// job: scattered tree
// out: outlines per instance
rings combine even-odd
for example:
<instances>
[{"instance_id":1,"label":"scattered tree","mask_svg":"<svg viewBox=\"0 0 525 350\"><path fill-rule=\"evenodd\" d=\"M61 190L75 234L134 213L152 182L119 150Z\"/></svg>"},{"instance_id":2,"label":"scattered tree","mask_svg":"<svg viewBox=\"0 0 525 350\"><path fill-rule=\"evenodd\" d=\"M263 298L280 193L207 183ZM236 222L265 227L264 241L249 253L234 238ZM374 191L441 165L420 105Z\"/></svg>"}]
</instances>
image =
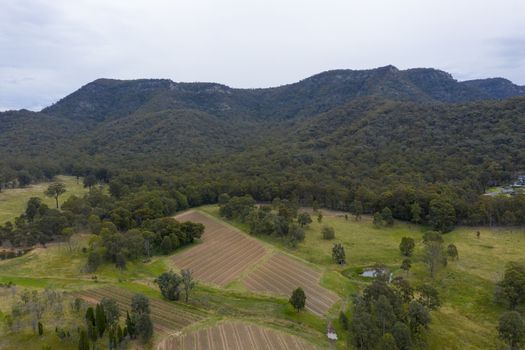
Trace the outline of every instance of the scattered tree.
<instances>
[{"instance_id":1,"label":"scattered tree","mask_svg":"<svg viewBox=\"0 0 525 350\"><path fill-rule=\"evenodd\" d=\"M459 256L457 248L454 244L449 244L447 248L447 254L451 259L455 260L459 259Z\"/></svg>"},{"instance_id":2,"label":"scattered tree","mask_svg":"<svg viewBox=\"0 0 525 350\"><path fill-rule=\"evenodd\" d=\"M44 193L46 196L54 198L56 202L56 207L58 210L59 206L59 197L66 192L66 186L62 183L54 183L50 185L49 185L47 189Z\"/></svg>"},{"instance_id":3,"label":"scattered tree","mask_svg":"<svg viewBox=\"0 0 525 350\"><path fill-rule=\"evenodd\" d=\"M381 214L379 212L375 212L373 216L373 225L377 228L382 226L383 224L383 220Z\"/></svg>"},{"instance_id":4,"label":"scattered tree","mask_svg":"<svg viewBox=\"0 0 525 350\"><path fill-rule=\"evenodd\" d=\"M298 214L297 221L301 227L303 227L309 225L312 221L312 220L309 214L305 212L301 212L299 215Z\"/></svg>"},{"instance_id":5,"label":"scattered tree","mask_svg":"<svg viewBox=\"0 0 525 350\"><path fill-rule=\"evenodd\" d=\"M335 243L332 249L332 257L335 262L340 265L342 265L346 263L346 257L344 248L341 243L337 243L336 245Z\"/></svg>"},{"instance_id":6,"label":"scattered tree","mask_svg":"<svg viewBox=\"0 0 525 350\"><path fill-rule=\"evenodd\" d=\"M399 267L405 271L407 276L408 276L409 271L411 268L411 260L407 258L403 260L401 266Z\"/></svg>"},{"instance_id":7,"label":"scattered tree","mask_svg":"<svg viewBox=\"0 0 525 350\"><path fill-rule=\"evenodd\" d=\"M417 288L419 295L418 301L423 305L430 309L434 310L438 308L441 304L438 291L432 286L427 284L424 284Z\"/></svg>"},{"instance_id":8,"label":"scattered tree","mask_svg":"<svg viewBox=\"0 0 525 350\"><path fill-rule=\"evenodd\" d=\"M422 211L420 206L418 202L414 202L410 207L411 217L411 221L414 223L419 224L421 221L421 213Z\"/></svg>"},{"instance_id":9,"label":"scattered tree","mask_svg":"<svg viewBox=\"0 0 525 350\"><path fill-rule=\"evenodd\" d=\"M353 203L352 208L353 206L354 217L355 221L359 221L363 212L363 206L361 201L357 200L356 199Z\"/></svg>"},{"instance_id":10,"label":"scattered tree","mask_svg":"<svg viewBox=\"0 0 525 350\"><path fill-rule=\"evenodd\" d=\"M407 237L403 237L399 246L400 251L403 255L408 257L411 256L415 247L415 243L413 238Z\"/></svg>"},{"instance_id":11,"label":"scattered tree","mask_svg":"<svg viewBox=\"0 0 525 350\"><path fill-rule=\"evenodd\" d=\"M335 238L335 230L332 228L334 227L324 226L322 229L322 238L326 240L331 240Z\"/></svg>"},{"instance_id":12,"label":"scattered tree","mask_svg":"<svg viewBox=\"0 0 525 350\"><path fill-rule=\"evenodd\" d=\"M306 300L306 296L302 288L299 287L293 291L289 301L297 312L298 312L304 309L305 307Z\"/></svg>"},{"instance_id":13,"label":"scattered tree","mask_svg":"<svg viewBox=\"0 0 525 350\"><path fill-rule=\"evenodd\" d=\"M83 328L80 332L79 342L78 347L79 350L90 350L89 340L88 339L86 331Z\"/></svg>"},{"instance_id":14,"label":"scattered tree","mask_svg":"<svg viewBox=\"0 0 525 350\"><path fill-rule=\"evenodd\" d=\"M420 333L422 329L427 328L431 320L430 314L426 308L420 303L414 300L410 302L408 312L409 323L410 327L415 334Z\"/></svg>"},{"instance_id":15,"label":"scattered tree","mask_svg":"<svg viewBox=\"0 0 525 350\"><path fill-rule=\"evenodd\" d=\"M434 279L436 273L440 266L446 266L446 256L444 256L443 251L442 245L440 242L430 241L425 244L424 259L428 266L429 271L431 275L432 279Z\"/></svg>"},{"instance_id":16,"label":"scattered tree","mask_svg":"<svg viewBox=\"0 0 525 350\"><path fill-rule=\"evenodd\" d=\"M525 301L525 266L516 262L511 262L507 264L503 279L497 283L496 290L496 300L504 303L512 310Z\"/></svg>"},{"instance_id":17,"label":"scattered tree","mask_svg":"<svg viewBox=\"0 0 525 350\"><path fill-rule=\"evenodd\" d=\"M445 233L451 231L454 226L456 222L456 214L454 206L447 200L437 198L439 199L433 199L429 204L429 222L434 229Z\"/></svg>"},{"instance_id":18,"label":"scattered tree","mask_svg":"<svg viewBox=\"0 0 525 350\"><path fill-rule=\"evenodd\" d=\"M391 209L387 207L384 207L380 214L382 221L388 226L392 226L394 223L394 221Z\"/></svg>"},{"instance_id":19,"label":"scattered tree","mask_svg":"<svg viewBox=\"0 0 525 350\"><path fill-rule=\"evenodd\" d=\"M523 342L525 334L523 321L521 316L518 312L514 311L510 311L503 314L500 318L498 326L498 332L499 336L504 342L508 344L511 350L517 350L521 347L521 343Z\"/></svg>"},{"instance_id":20,"label":"scattered tree","mask_svg":"<svg viewBox=\"0 0 525 350\"><path fill-rule=\"evenodd\" d=\"M113 326L117 324L120 317L120 311L117 303L115 299L109 298L104 297L101 301L101 305L105 314L106 323L110 326Z\"/></svg>"},{"instance_id":21,"label":"scattered tree","mask_svg":"<svg viewBox=\"0 0 525 350\"><path fill-rule=\"evenodd\" d=\"M131 320L130 324L134 329L134 334L140 338L143 343L148 342L151 338L153 334L153 325L150 316L149 300L145 296L141 294L136 294L132 297L131 308ZM129 324L128 329L129 331Z\"/></svg>"},{"instance_id":22,"label":"scattered tree","mask_svg":"<svg viewBox=\"0 0 525 350\"><path fill-rule=\"evenodd\" d=\"M155 279L155 283L159 286L161 293L166 299L174 301L175 300L179 300L180 296L181 288L181 284L183 284L183 279L176 272L171 271L160 274L160 276Z\"/></svg>"},{"instance_id":23,"label":"scattered tree","mask_svg":"<svg viewBox=\"0 0 525 350\"><path fill-rule=\"evenodd\" d=\"M92 188L96 185L97 181L96 177L93 175L89 175L85 177L84 176L83 183L84 187L87 187L91 193Z\"/></svg>"},{"instance_id":24,"label":"scattered tree","mask_svg":"<svg viewBox=\"0 0 525 350\"><path fill-rule=\"evenodd\" d=\"M193 276L190 270L188 269L184 269L181 271L182 281L183 286L185 293L185 302L188 303L189 297L191 291L195 286L196 284L194 280L193 281Z\"/></svg>"}]
</instances>

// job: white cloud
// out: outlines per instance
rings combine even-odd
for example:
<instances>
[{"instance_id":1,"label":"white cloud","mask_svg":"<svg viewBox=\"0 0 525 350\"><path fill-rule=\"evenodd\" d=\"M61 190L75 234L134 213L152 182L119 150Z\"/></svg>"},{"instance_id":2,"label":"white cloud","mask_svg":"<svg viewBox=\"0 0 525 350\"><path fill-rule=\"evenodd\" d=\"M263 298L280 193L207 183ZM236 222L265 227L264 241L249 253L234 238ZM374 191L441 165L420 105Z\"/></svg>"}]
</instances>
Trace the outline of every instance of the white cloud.
<instances>
[{"instance_id":1,"label":"white cloud","mask_svg":"<svg viewBox=\"0 0 525 350\"><path fill-rule=\"evenodd\" d=\"M419 67L433 67L449 71L461 79L495 76L504 76L520 84L525 84L525 47L525 2L518 0L491 1L487 0L333 0L319 1L297 0L153 0L149 1L115 0L0 0L0 106L35 109L48 104L96 78L170 78L176 81L214 81L237 87L264 87L293 82L324 70L344 68L359 69L393 64L400 68Z\"/></svg>"}]
</instances>

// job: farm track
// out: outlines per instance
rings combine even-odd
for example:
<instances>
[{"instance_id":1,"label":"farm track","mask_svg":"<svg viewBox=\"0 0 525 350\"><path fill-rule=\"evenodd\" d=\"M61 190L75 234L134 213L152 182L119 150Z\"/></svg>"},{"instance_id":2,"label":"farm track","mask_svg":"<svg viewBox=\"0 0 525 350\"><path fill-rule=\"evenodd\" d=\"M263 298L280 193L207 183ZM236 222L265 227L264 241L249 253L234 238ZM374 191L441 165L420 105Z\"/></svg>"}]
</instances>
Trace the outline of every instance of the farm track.
<instances>
[{"instance_id":1,"label":"farm track","mask_svg":"<svg viewBox=\"0 0 525 350\"><path fill-rule=\"evenodd\" d=\"M182 269L190 269L196 279L209 283L215 284L223 287L238 277L244 271L254 265L266 254L267 250L261 243L254 239L247 237L236 229L230 227L199 212L194 211L190 211L177 216L176 219L183 222L188 221L201 223L205 225L205 229L202 239L203 243L174 256L172 260L175 266Z\"/></svg>"},{"instance_id":2,"label":"farm track","mask_svg":"<svg viewBox=\"0 0 525 350\"><path fill-rule=\"evenodd\" d=\"M207 316L204 312L185 307L174 303L152 299L150 299L151 318L153 322L155 330L164 333L170 333L202 320ZM120 309L123 314L130 310L130 306L133 293L117 287L104 287L100 288L86 290L76 293L77 296L84 299L89 302L95 301L100 302L104 297L115 299Z\"/></svg>"},{"instance_id":3,"label":"farm track","mask_svg":"<svg viewBox=\"0 0 525 350\"><path fill-rule=\"evenodd\" d=\"M319 316L325 315L332 305L339 299L336 294L322 287L319 283L321 274L306 265L280 253L277 253L251 273L243 278L242 282L245 287L252 291L257 292L263 291L277 294L285 296L289 296L293 290L299 287L303 288L307 297L306 302L306 308Z\"/></svg>"},{"instance_id":4,"label":"farm track","mask_svg":"<svg viewBox=\"0 0 525 350\"><path fill-rule=\"evenodd\" d=\"M227 322L179 336L172 336L166 339L157 346L157 350L243 350L247 349L264 350L313 350L317 348L295 336L255 325L237 322Z\"/></svg>"}]
</instances>

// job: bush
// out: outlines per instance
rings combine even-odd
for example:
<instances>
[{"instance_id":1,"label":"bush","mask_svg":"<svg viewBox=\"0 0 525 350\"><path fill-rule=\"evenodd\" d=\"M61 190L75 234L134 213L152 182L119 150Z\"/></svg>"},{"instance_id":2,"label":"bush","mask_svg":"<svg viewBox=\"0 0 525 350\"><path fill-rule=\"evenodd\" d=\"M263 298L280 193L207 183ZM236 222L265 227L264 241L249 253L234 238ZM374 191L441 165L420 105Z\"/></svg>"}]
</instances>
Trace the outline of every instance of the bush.
<instances>
[{"instance_id":1,"label":"bush","mask_svg":"<svg viewBox=\"0 0 525 350\"><path fill-rule=\"evenodd\" d=\"M327 240L331 240L335 238L335 232L333 228L328 226L324 226L322 229L322 235L323 239Z\"/></svg>"}]
</instances>

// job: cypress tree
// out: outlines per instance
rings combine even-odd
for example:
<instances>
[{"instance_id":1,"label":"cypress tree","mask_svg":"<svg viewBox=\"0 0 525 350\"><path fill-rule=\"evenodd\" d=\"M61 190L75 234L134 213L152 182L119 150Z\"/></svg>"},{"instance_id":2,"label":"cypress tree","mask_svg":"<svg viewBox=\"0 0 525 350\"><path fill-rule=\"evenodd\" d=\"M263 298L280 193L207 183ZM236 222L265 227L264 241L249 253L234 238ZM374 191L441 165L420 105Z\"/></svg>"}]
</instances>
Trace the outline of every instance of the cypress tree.
<instances>
[{"instance_id":1,"label":"cypress tree","mask_svg":"<svg viewBox=\"0 0 525 350\"><path fill-rule=\"evenodd\" d=\"M91 325L95 325L95 318L94 311L92 307L88 307L87 311L86 312L85 318L87 322L93 324Z\"/></svg>"},{"instance_id":2,"label":"cypress tree","mask_svg":"<svg viewBox=\"0 0 525 350\"><path fill-rule=\"evenodd\" d=\"M117 339L118 343L121 343L123 339L124 336L123 333L122 329L119 324L117 327Z\"/></svg>"},{"instance_id":3,"label":"cypress tree","mask_svg":"<svg viewBox=\"0 0 525 350\"><path fill-rule=\"evenodd\" d=\"M95 322L99 337L102 337L106 328L106 320L104 310L102 305L97 303L95 313Z\"/></svg>"},{"instance_id":4,"label":"cypress tree","mask_svg":"<svg viewBox=\"0 0 525 350\"><path fill-rule=\"evenodd\" d=\"M135 326L133 321L130 317L129 312L127 312L126 321L126 326L127 332L132 340L133 339L135 338Z\"/></svg>"},{"instance_id":5,"label":"cypress tree","mask_svg":"<svg viewBox=\"0 0 525 350\"><path fill-rule=\"evenodd\" d=\"M78 348L80 350L89 350L89 341L85 330L82 330L80 333L79 343Z\"/></svg>"},{"instance_id":6,"label":"cypress tree","mask_svg":"<svg viewBox=\"0 0 525 350\"><path fill-rule=\"evenodd\" d=\"M97 331L95 327L90 323L88 323L87 328L87 333L89 338L94 342L96 342L97 338Z\"/></svg>"}]
</instances>

